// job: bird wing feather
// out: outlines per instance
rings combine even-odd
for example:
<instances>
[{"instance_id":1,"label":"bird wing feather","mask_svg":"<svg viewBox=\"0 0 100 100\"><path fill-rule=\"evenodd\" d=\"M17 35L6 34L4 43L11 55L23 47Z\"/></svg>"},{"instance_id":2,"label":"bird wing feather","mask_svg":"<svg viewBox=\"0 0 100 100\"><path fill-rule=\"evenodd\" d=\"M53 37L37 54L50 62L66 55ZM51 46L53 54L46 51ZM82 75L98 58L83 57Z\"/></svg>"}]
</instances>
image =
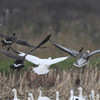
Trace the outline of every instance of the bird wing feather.
<instances>
[{"instance_id":1,"label":"bird wing feather","mask_svg":"<svg viewBox=\"0 0 100 100\"><path fill-rule=\"evenodd\" d=\"M12 58L16 60L19 59L19 56L16 56L11 53L7 51L3 50L0 49L0 52L6 55L7 56Z\"/></svg>"},{"instance_id":2,"label":"bird wing feather","mask_svg":"<svg viewBox=\"0 0 100 100\"><path fill-rule=\"evenodd\" d=\"M23 40L16 38L15 41L15 43L25 46L32 47L36 47Z\"/></svg>"},{"instance_id":3,"label":"bird wing feather","mask_svg":"<svg viewBox=\"0 0 100 100\"><path fill-rule=\"evenodd\" d=\"M0 33L0 37L6 38L6 37L10 35Z\"/></svg>"},{"instance_id":4,"label":"bird wing feather","mask_svg":"<svg viewBox=\"0 0 100 100\"><path fill-rule=\"evenodd\" d=\"M72 56L76 57L77 54L79 54L79 52L75 50L70 49L62 46L55 43L50 40L52 44L63 51L68 53Z\"/></svg>"},{"instance_id":5,"label":"bird wing feather","mask_svg":"<svg viewBox=\"0 0 100 100\"><path fill-rule=\"evenodd\" d=\"M57 63L58 63L65 60L69 58L71 56L66 56L68 57L63 57L55 58L50 60L48 59L47 63L46 61L47 65L51 65Z\"/></svg>"},{"instance_id":6,"label":"bird wing feather","mask_svg":"<svg viewBox=\"0 0 100 100\"><path fill-rule=\"evenodd\" d=\"M90 53L88 53L90 54L86 56L89 57L97 53L100 53L100 50L96 50Z\"/></svg>"}]
</instances>

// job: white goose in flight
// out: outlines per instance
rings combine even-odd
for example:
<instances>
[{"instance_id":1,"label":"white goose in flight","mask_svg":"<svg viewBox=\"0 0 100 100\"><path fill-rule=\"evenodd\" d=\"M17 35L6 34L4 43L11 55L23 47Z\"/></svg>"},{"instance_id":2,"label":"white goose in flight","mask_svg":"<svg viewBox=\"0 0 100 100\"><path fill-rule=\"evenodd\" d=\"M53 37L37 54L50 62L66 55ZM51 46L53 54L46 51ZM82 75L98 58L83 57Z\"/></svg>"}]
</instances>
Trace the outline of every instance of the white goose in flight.
<instances>
[{"instance_id":1,"label":"white goose in flight","mask_svg":"<svg viewBox=\"0 0 100 100\"><path fill-rule=\"evenodd\" d=\"M49 72L50 70L49 69L50 65L55 64L59 62L63 61L69 58L71 56L63 57L55 58L53 59L50 57L46 59L42 59L38 57L28 54L25 58L27 60L39 66L34 68L33 67L33 71L35 71L35 73L39 74L37 75L44 74L45 74ZM12 48L12 50L18 54L20 56L25 56L25 53L21 52L18 51Z\"/></svg>"}]
</instances>

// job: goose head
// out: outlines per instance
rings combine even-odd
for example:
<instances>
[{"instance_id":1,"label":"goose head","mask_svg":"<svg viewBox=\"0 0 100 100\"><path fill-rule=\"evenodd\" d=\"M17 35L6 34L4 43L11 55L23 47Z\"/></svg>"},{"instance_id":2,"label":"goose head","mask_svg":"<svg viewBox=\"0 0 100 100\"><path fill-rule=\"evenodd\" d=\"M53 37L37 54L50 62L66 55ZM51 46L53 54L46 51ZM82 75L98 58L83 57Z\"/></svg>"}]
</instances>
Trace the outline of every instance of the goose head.
<instances>
[{"instance_id":1,"label":"goose head","mask_svg":"<svg viewBox=\"0 0 100 100\"><path fill-rule=\"evenodd\" d=\"M94 94L94 90L91 90L91 94Z\"/></svg>"},{"instance_id":2,"label":"goose head","mask_svg":"<svg viewBox=\"0 0 100 100\"><path fill-rule=\"evenodd\" d=\"M72 97L73 95L73 90L70 90L70 93Z\"/></svg>"},{"instance_id":3,"label":"goose head","mask_svg":"<svg viewBox=\"0 0 100 100\"><path fill-rule=\"evenodd\" d=\"M82 91L82 88L80 87L77 89L80 91Z\"/></svg>"},{"instance_id":4,"label":"goose head","mask_svg":"<svg viewBox=\"0 0 100 100\"><path fill-rule=\"evenodd\" d=\"M13 33L13 36L17 35L15 34L17 33Z\"/></svg>"},{"instance_id":5,"label":"goose head","mask_svg":"<svg viewBox=\"0 0 100 100\"><path fill-rule=\"evenodd\" d=\"M51 60L53 58L50 57L47 59Z\"/></svg>"},{"instance_id":6,"label":"goose head","mask_svg":"<svg viewBox=\"0 0 100 100\"><path fill-rule=\"evenodd\" d=\"M90 53L89 49L88 51L87 49L86 53Z\"/></svg>"},{"instance_id":7,"label":"goose head","mask_svg":"<svg viewBox=\"0 0 100 100\"><path fill-rule=\"evenodd\" d=\"M12 92L16 92L16 91L15 87L13 90L12 88Z\"/></svg>"},{"instance_id":8,"label":"goose head","mask_svg":"<svg viewBox=\"0 0 100 100\"><path fill-rule=\"evenodd\" d=\"M17 92L15 88L11 90L13 91L11 92L14 92L14 99L12 100L21 100L17 98Z\"/></svg>"}]
</instances>

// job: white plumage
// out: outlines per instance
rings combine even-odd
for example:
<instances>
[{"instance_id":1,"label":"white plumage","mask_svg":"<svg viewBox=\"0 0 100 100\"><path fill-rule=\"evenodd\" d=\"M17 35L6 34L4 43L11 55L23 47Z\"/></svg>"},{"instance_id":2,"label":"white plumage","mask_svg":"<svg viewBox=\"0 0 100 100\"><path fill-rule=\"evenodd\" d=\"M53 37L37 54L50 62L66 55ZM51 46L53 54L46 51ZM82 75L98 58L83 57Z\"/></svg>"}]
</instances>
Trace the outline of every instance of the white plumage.
<instances>
[{"instance_id":1,"label":"white plumage","mask_svg":"<svg viewBox=\"0 0 100 100\"><path fill-rule=\"evenodd\" d=\"M33 68L33 72L34 70L37 74L41 75L39 74L45 74L49 72L50 70L49 69L50 65L63 61L69 58L69 56L65 57L61 57L53 59L50 57L47 59L42 59L32 55L28 54L26 57L26 61L27 60L39 66L35 68ZM19 52L21 53L17 55L22 56L24 56L26 54L22 52Z\"/></svg>"},{"instance_id":2,"label":"white plumage","mask_svg":"<svg viewBox=\"0 0 100 100\"><path fill-rule=\"evenodd\" d=\"M73 89L72 91L71 89L70 94L71 95L69 100L79 100L79 97L73 95L74 93Z\"/></svg>"},{"instance_id":3,"label":"white plumage","mask_svg":"<svg viewBox=\"0 0 100 100\"><path fill-rule=\"evenodd\" d=\"M91 94L92 100L96 100L94 98L94 90L91 90Z\"/></svg>"},{"instance_id":4,"label":"white plumage","mask_svg":"<svg viewBox=\"0 0 100 100\"><path fill-rule=\"evenodd\" d=\"M52 100L50 98L43 96L42 95L42 91L40 90L39 98L36 100Z\"/></svg>"},{"instance_id":5,"label":"white plumage","mask_svg":"<svg viewBox=\"0 0 100 100\"><path fill-rule=\"evenodd\" d=\"M59 100L59 93L60 92L56 91L56 100Z\"/></svg>"},{"instance_id":6,"label":"white plumage","mask_svg":"<svg viewBox=\"0 0 100 100\"><path fill-rule=\"evenodd\" d=\"M78 88L79 92L79 100L85 100L83 97L82 92L82 88L80 87Z\"/></svg>"},{"instance_id":7,"label":"white plumage","mask_svg":"<svg viewBox=\"0 0 100 100\"><path fill-rule=\"evenodd\" d=\"M14 92L14 99L12 100L21 100L17 98L17 90L15 88L11 90L13 91L11 92Z\"/></svg>"},{"instance_id":8,"label":"white plumage","mask_svg":"<svg viewBox=\"0 0 100 100\"><path fill-rule=\"evenodd\" d=\"M29 98L28 96L28 100L31 100L30 96Z\"/></svg>"},{"instance_id":9,"label":"white plumage","mask_svg":"<svg viewBox=\"0 0 100 100\"><path fill-rule=\"evenodd\" d=\"M34 100L32 93L28 93L28 97L29 95L28 100Z\"/></svg>"}]
</instances>

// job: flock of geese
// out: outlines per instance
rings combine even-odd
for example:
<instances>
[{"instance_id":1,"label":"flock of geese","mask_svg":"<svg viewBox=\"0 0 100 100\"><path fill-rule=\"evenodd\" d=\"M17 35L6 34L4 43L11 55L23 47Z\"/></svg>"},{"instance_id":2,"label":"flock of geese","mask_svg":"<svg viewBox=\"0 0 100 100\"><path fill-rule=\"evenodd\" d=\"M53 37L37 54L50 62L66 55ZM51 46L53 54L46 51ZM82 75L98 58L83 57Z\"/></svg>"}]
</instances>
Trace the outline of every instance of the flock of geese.
<instances>
[{"instance_id":1,"label":"flock of geese","mask_svg":"<svg viewBox=\"0 0 100 100\"><path fill-rule=\"evenodd\" d=\"M78 51L64 47L60 45L55 43L50 39L51 35L51 34L49 35L36 46L35 46L31 44L26 41L19 39L16 37L16 33L15 33L11 35L4 34L0 33L0 37L4 38L2 41L1 39L2 47L5 46L10 46L7 49L8 50L4 50L0 49L0 52L11 58L15 60L14 64L10 66L11 69L20 71L20 69L24 67L24 63L26 59L27 60L30 62L34 63L34 64L39 66L34 68L33 67L33 71L39 75L44 74L46 74L51 70L49 69L50 65L55 64L59 62L63 61L71 57L74 57L78 59L77 61L72 64L77 67L81 67L87 64L88 63L91 56L97 53L100 53L100 50L96 50L90 53L89 49L88 51L87 49L86 53L84 53L82 52L83 48L82 48ZM41 48L45 48L47 47L42 47L42 45L43 45L48 41L50 41L54 46L63 51L69 54L69 56L54 58L53 60L51 57L43 59L29 54L30 53L38 48L43 49ZM33 47L33 48L26 53L19 51L15 50L11 45L14 43L16 43L24 46ZM86 100L88 99L84 99L86 98L82 96L82 88L80 87L78 88L79 92L80 90L79 97L73 95L74 91L72 90L71 89L70 93L71 96L69 100ZM42 97L42 91L40 90L39 98L36 100L53 100L47 97ZM93 99L95 98L94 93L94 92L92 89L91 92L90 98L89 100L98 100L99 96L97 93L96 98L97 99ZM16 89L11 90L14 92L14 99L12 100L21 100L17 98L17 93ZM29 92L28 97L29 95L28 100L34 100L32 93L30 93ZM13 54L8 51L10 49L14 51L14 52L18 54L18 56L17 56ZM59 100L59 93L60 92L56 91L56 100Z\"/></svg>"},{"instance_id":2,"label":"flock of geese","mask_svg":"<svg viewBox=\"0 0 100 100\"><path fill-rule=\"evenodd\" d=\"M33 67L33 71L36 71L34 72L40 75L41 74L45 74L49 72L50 71L49 69L50 65L55 64L59 62L63 61L71 57L74 57L78 59L77 61L72 64L77 67L81 67L87 64L88 63L91 56L97 53L100 53L100 50L96 50L90 53L89 49L88 51L87 49L86 53L84 53L82 52L83 48L83 47L78 51L64 47L58 44L57 44L50 40L51 34L46 37L41 43L36 46L32 45L29 43L23 40L17 38L15 33L11 35L4 34L0 33L0 37L2 37L5 39L1 40L2 44L2 48L4 46L8 46L6 45L10 46L5 50L0 49L0 52L6 55L7 56L12 58L16 60L15 61L14 64L9 67L14 70L15 70L15 69L19 71L20 69L24 67L25 58L28 61L33 63L39 66L34 68ZM46 48L44 47L40 47L44 44L49 40L55 47L56 47L65 52L69 54L69 56L54 58L53 60L51 57L43 59L40 58L29 54L30 53L36 49L39 48ZM24 46L33 47L33 48L26 53L18 51L12 48L11 45L14 43L16 43ZM16 54L17 52L18 56L16 56L8 51L7 50L9 50L11 48Z\"/></svg>"},{"instance_id":3,"label":"flock of geese","mask_svg":"<svg viewBox=\"0 0 100 100\"><path fill-rule=\"evenodd\" d=\"M69 100L99 100L99 95L98 93L95 97L94 93L94 90L91 90L91 94L89 95L89 99L87 99L87 96L83 96L82 93L82 87L80 87L78 88L79 92L79 96L74 96L74 91L72 90L70 90L70 96ZM42 92L43 91L39 90L39 96L37 100L53 100L55 99L50 99L49 97L43 96L42 97ZM11 90L13 91L11 92L14 92L14 99L12 100L21 100L17 98L17 90L15 88ZM34 98L32 94L33 93L28 93L28 100L34 100ZM59 91L56 91L56 99L55 100L59 100Z\"/></svg>"}]
</instances>

